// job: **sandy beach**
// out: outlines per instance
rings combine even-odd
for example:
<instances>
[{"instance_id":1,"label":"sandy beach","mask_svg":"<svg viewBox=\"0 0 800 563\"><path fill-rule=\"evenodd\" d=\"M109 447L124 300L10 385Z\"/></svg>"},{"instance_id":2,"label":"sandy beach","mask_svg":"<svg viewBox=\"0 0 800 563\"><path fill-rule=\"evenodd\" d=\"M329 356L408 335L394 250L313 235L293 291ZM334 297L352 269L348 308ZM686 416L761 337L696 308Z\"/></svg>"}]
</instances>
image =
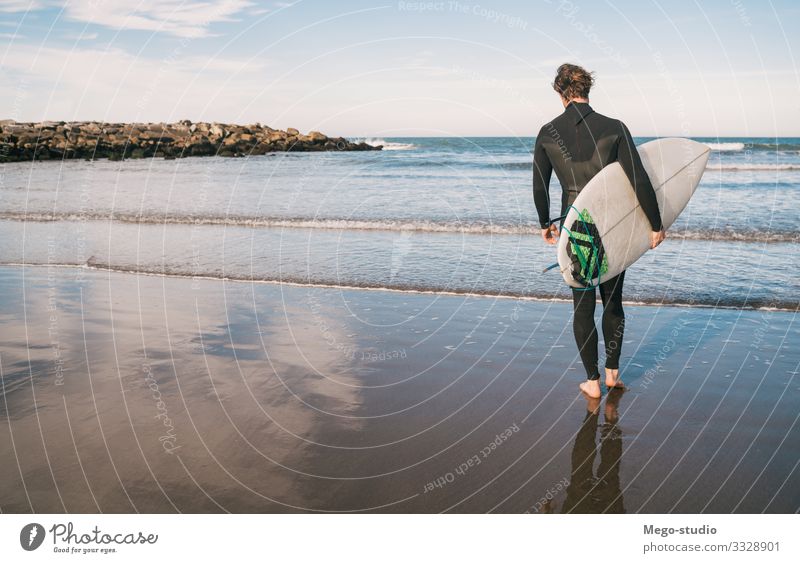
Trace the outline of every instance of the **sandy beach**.
<instances>
[{"instance_id":1,"label":"sandy beach","mask_svg":"<svg viewBox=\"0 0 800 563\"><path fill-rule=\"evenodd\" d=\"M81 268L0 266L2 342L0 349L3 400L0 405L1 512L323 512L356 511L413 512L676 512L725 513L796 512L800 506L798 460L798 330L795 313L684 307L629 306L621 369L629 390L589 406L576 387L583 376L571 332L571 305L559 302L301 286L126 274Z\"/></svg>"}]
</instances>

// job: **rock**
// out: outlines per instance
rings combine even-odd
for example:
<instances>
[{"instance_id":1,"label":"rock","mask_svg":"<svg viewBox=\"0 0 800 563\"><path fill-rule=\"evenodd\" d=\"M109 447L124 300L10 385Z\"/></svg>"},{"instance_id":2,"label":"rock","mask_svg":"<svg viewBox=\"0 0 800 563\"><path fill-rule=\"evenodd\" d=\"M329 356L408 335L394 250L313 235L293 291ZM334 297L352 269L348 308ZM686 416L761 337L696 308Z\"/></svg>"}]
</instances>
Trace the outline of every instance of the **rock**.
<instances>
[{"instance_id":1,"label":"rock","mask_svg":"<svg viewBox=\"0 0 800 563\"><path fill-rule=\"evenodd\" d=\"M258 123L246 125L201 122L193 123L188 119L173 123L119 123L44 121L36 123L0 120L0 162L13 162L31 160L86 158L108 158L113 161L128 158L206 156L244 157L251 154L259 155L281 151L357 151L382 149L362 143L352 143L340 137L330 138L316 130L304 135L294 128L280 131Z\"/></svg>"},{"instance_id":2,"label":"rock","mask_svg":"<svg viewBox=\"0 0 800 563\"><path fill-rule=\"evenodd\" d=\"M215 147L211 143L205 142L206 143L196 144L191 146L189 151L192 156L212 156L217 153Z\"/></svg>"}]
</instances>

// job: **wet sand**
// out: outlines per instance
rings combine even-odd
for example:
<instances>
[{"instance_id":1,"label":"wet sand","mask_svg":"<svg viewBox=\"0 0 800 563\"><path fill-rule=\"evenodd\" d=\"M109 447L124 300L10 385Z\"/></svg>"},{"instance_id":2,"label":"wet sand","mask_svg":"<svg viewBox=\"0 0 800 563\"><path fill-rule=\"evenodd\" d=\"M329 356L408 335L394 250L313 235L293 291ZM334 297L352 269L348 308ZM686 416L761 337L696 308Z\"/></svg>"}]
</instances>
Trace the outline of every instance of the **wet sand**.
<instances>
[{"instance_id":1,"label":"wet sand","mask_svg":"<svg viewBox=\"0 0 800 563\"><path fill-rule=\"evenodd\" d=\"M796 313L679 307L628 306L621 372L630 389L589 405L576 389L583 376L571 333L571 306L566 303L170 278L55 267L0 267L0 362L3 399L0 403L0 511L5 512L280 512L313 511L470 512L624 512L793 513L800 510L800 377L800 337Z\"/></svg>"}]
</instances>

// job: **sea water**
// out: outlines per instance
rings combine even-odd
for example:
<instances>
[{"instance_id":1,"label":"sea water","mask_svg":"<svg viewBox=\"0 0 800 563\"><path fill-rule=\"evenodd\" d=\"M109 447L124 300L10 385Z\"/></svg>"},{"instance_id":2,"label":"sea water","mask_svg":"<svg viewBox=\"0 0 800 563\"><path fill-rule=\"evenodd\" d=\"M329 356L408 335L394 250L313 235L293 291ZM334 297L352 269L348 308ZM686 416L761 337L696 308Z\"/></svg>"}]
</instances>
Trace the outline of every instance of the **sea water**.
<instances>
[{"instance_id":1,"label":"sea water","mask_svg":"<svg viewBox=\"0 0 800 563\"><path fill-rule=\"evenodd\" d=\"M0 264L62 265L91 268L150 274L240 280L244 282L288 283L433 292L472 293L513 298L570 299L570 292L557 272L541 273L555 259L555 248L542 242L532 197L531 138L425 138L365 139L385 147L378 152L283 153L248 157L34 162L1 164L0 178ZM800 138L697 138L713 150L707 170L691 202L668 233L667 241L627 270L624 298L630 302L797 310L800 299L798 244L800 240ZM551 187L552 217L558 216L561 189L554 176Z\"/></svg>"}]
</instances>

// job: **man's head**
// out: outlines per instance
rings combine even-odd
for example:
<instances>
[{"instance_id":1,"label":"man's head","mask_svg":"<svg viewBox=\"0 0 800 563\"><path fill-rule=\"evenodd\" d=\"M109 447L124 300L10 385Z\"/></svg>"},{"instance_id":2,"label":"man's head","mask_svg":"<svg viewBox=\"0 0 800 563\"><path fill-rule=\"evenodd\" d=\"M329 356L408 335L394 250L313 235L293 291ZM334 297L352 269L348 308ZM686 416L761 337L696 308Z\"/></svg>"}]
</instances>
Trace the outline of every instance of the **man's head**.
<instances>
[{"instance_id":1,"label":"man's head","mask_svg":"<svg viewBox=\"0 0 800 563\"><path fill-rule=\"evenodd\" d=\"M594 74L577 65L569 64L565 63L558 67L555 79L552 85L555 91L559 93L565 106L571 101L577 101L588 102L590 90L594 83Z\"/></svg>"}]
</instances>

